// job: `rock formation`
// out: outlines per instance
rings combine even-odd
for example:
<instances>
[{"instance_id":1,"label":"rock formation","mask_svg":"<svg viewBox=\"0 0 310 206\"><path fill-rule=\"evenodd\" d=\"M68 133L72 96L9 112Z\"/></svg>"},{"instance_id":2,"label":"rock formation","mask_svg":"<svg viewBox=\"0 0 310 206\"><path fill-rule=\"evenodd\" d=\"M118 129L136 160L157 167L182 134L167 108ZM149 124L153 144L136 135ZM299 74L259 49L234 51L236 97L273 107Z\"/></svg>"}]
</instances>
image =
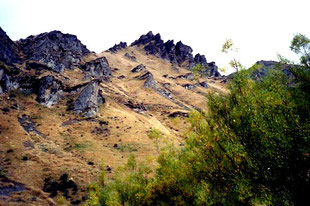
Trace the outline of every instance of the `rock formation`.
<instances>
[{"instance_id":1,"label":"rock formation","mask_svg":"<svg viewBox=\"0 0 310 206\"><path fill-rule=\"evenodd\" d=\"M52 76L48 75L40 79L39 84L39 88L37 97L37 101L41 104L45 106L49 107L53 105L58 103L61 98L62 94L63 94L62 85L61 81L60 81L56 79Z\"/></svg>"},{"instance_id":2,"label":"rock formation","mask_svg":"<svg viewBox=\"0 0 310 206\"><path fill-rule=\"evenodd\" d=\"M105 57L101 57L101 58L96 59L92 61L88 62L81 66L81 69L87 73L89 75L93 77L102 77L104 76L108 78L110 77L112 72L108 62L106 58Z\"/></svg>"},{"instance_id":3,"label":"rock formation","mask_svg":"<svg viewBox=\"0 0 310 206\"><path fill-rule=\"evenodd\" d=\"M138 72L145 70L146 68L143 64L139 64L139 65L132 69L131 72L135 73Z\"/></svg>"},{"instance_id":4,"label":"rock formation","mask_svg":"<svg viewBox=\"0 0 310 206\"><path fill-rule=\"evenodd\" d=\"M62 72L66 69L73 69L73 67L79 65L82 57L90 53L90 51L79 41L75 35L68 34L64 34L59 31L53 31L48 33L44 33L34 36L29 36L28 38L19 40L18 43L19 47L24 54L26 59L30 60L34 60L47 65L50 69L56 72Z\"/></svg>"},{"instance_id":5,"label":"rock formation","mask_svg":"<svg viewBox=\"0 0 310 206\"><path fill-rule=\"evenodd\" d=\"M132 61L136 62L136 57L127 53L126 53L123 55Z\"/></svg>"},{"instance_id":6,"label":"rock formation","mask_svg":"<svg viewBox=\"0 0 310 206\"><path fill-rule=\"evenodd\" d=\"M17 46L6 34L2 29L0 26L0 61L1 61L7 64L16 63L21 63L21 60L19 56Z\"/></svg>"},{"instance_id":7,"label":"rock formation","mask_svg":"<svg viewBox=\"0 0 310 206\"><path fill-rule=\"evenodd\" d=\"M89 83L81 92L76 100L74 101L73 106L73 112L77 114L80 114L85 117L93 117L97 115L99 105L104 103L105 99L99 89L99 83L101 83L97 80L94 80Z\"/></svg>"},{"instance_id":8,"label":"rock formation","mask_svg":"<svg viewBox=\"0 0 310 206\"><path fill-rule=\"evenodd\" d=\"M111 52L113 53L117 53L116 52L123 49L127 47L127 43L125 42L121 42L118 44L116 44L112 47L107 50Z\"/></svg>"},{"instance_id":9,"label":"rock formation","mask_svg":"<svg viewBox=\"0 0 310 206\"><path fill-rule=\"evenodd\" d=\"M169 61L173 64L176 64L180 66L184 66L190 69L196 65L201 64L205 68L202 74L215 77L220 76L218 69L214 62L207 63L206 59L204 55L197 54L194 59L192 52L193 52L191 47L184 44L180 41L175 44L173 40L169 40L166 42L162 41L160 34L154 35L151 31L144 35L140 36L140 38L132 43L131 46L143 46L143 47L147 54L152 55L165 59Z\"/></svg>"}]
</instances>

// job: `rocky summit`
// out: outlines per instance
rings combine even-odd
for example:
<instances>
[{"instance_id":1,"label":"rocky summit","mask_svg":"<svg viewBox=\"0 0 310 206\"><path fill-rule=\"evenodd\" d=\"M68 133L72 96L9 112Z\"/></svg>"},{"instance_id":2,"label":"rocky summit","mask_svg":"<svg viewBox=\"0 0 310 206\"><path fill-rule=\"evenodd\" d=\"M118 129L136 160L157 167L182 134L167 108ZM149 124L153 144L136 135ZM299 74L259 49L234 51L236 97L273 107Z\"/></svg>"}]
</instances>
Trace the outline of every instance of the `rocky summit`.
<instances>
[{"instance_id":1,"label":"rocky summit","mask_svg":"<svg viewBox=\"0 0 310 206\"><path fill-rule=\"evenodd\" d=\"M34 36L29 36L28 38L19 40L18 45L27 60L32 60L37 61L46 65L52 70L56 72L62 72L66 69L73 69L74 66L78 66L80 62L82 57L90 53L90 51L79 41L75 35L68 34L64 34L59 31L51 31L53 32L44 33Z\"/></svg>"},{"instance_id":2,"label":"rocky summit","mask_svg":"<svg viewBox=\"0 0 310 206\"><path fill-rule=\"evenodd\" d=\"M151 31L144 35L143 35L137 40L132 43L131 46L143 46L143 47L147 54L154 55L167 60L173 64L177 64L180 66L185 66L190 69L200 63L204 68L202 72L204 75L217 77L221 76L219 72L217 67L214 62L207 63L207 61L204 55L196 54L194 59L192 52L194 52L190 46L184 44L180 41L175 44L173 40L169 40L166 42L162 41L160 34L154 35Z\"/></svg>"},{"instance_id":3,"label":"rocky summit","mask_svg":"<svg viewBox=\"0 0 310 206\"><path fill-rule=\"evenodd\" d=\"M0 26L0 61L10 64L11 63L20 63L21 61L18 51L17 46L6 34L2 29Z\"/></svg>"},{"instance_id":4,"label":"rocky summit","mask_svg":"<svg viewBox=\"0 0 310 206\"><path fill-rule=\"evenodd\" d=\"M52 31L33 36L14 42L0 28L0 174L0 205L57 205L59 200L65 199L69 205L83 205L89 197L89 185L97 180L101 167L107 172L108 178L113 178L117 167L126 163L128 157L133 153L137 158L137 162L149 156L158 156L157 147L149 136L150 131L158 130L175 145L182 145L184 141L183 135L189 127L186 117L191 110L206 110L206 96L208 92L226 93L225 77L221 77L214 62L207 62L205 56L198 54L193 56L191 47L179 42L175 44L173 40L164 42L159 34L147 33L128 46L124 41L101 53L91 52L75 35ZM195 75L190 69L200 63L205 69L200 76ZM104 166L100 159L104 159Z\"/></svg>"}]
</instances>

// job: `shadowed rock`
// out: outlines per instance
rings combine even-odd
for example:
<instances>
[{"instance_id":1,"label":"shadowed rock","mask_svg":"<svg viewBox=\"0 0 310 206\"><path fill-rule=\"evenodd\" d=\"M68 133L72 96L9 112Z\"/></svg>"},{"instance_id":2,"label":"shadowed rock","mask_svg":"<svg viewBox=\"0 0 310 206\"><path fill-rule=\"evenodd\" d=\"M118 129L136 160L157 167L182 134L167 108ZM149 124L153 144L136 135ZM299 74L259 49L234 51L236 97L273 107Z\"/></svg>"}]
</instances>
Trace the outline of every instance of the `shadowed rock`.
<instances>
[{"instance_id":1,"label":"shadowed rock","mask_svg":"<svg viewBox=\"0 0 310 206\"><path fill-rule=\"evenodd\" d=\"M152 73L148 71L146 72L142 75L135 78L138 78L140 80L145 80L144 85L145 88L152 88L156 89L157 87L157 85Z\"/></svg>"},{"instance_id":2,"label":"shadowed rock","mask_svg":"<svg viewBox=\"0 0 310 206\"><path fill-rule=\"evenodd\" d=\"M182 87L184 87L186 89L191 90L195 88L195 86L191 84L183 84Z\"/></svg>"},{"instance_id":3,"label":"shadowed rock","mask_svg":"<svg viewBox=\"0 0 310 206\"><path fill-rule=\"evenodd\" d=\"M127 53L125 53L124 56L132 61L136 62L136 57Z\"/></svg>"},{"instance_id":4,"label":"shadowed rock","mask_svg":"<svg viewBox=\"0 0 310 206\"><path fill-rule=\"evenodd\" d=\"M127 47L127 43L125 42L121 42L118 44L116 44L112 47L107 50L111 52L113 53L117 53L116 52L123 49Z\"/></svg>"},{"instance_id":5,"label":"shadowed rock","mask_svg":"<svg viewBox=\"0 0 310 206\"><path fill-rule=\"evenodd\" d=\"M37 99L38 102L43 105L49 107L53 105L58 103L61 98L62 94L63 94L62 85L61 81L60 81L49 75L50 76L46 76L40 79L39 84L39 89Z\"/></svg>"},{"instance_id":6,"label":"shadowed rock","mask_svg":"<svg viewBox=\"0 0 310 206\"><path fill-rule=\"evenodd\" d=\"M154 55L160 58L165 59L172 63L173 65L176 64L180 66L184 66L190 69L198 64L202 64L205 68L202 74L209 76L220 76L220 74L217 69L218 69L214 62L207 63L206 59L204 55L197 54L194 59L192 52L194 52L190 46L184 44L180 41L175 44L173 40L169 40L166 42L162 41L160 34L154 35L151 31L144 35L140 36L140 38L132 43L131 46L143 46L146 54L150 55Z\"/></svg>"},{"instance_id":7,"label":"shadowed rock","mask_svg":"<svg viewBox=\"0 0 310 206\"><path fill-rule=\"evenodd\" d=\"M21 63L21 59L20 59L18 51L17 46L7 35L2 29L0 26L0 61L1 61L7 64L17 63Z\"/></svg>"},{"instance_id":8,"label":"shadowed rock","mask_svg":"<svg viewBox=\"0 0 310 206\"><path fill-rule=\"evenodd\" d=\"M56 72L63 72L65 68L68 69L73 69L74 66L78 66L83 56L89 54L90 52L77 38L75 35L68 34L64 34L59 31L53 31L48 33L44 33L34 36L29 36L28 38L19 40L18 43L19 47L25 56L29 60L34 60L47 65L50 69Z\"/></svg>"},{"instance_id":9,"label":"shadowed rock","mask_svg":"<svg viewBox=\"0 0 310 206\"><path fill-rule=\"evenodd\" d=\"M193 73L185 73L187 74L177 76L176 78L178 79L182 79L193 80L195 79L195 77Z\"/></svg>"},{"instance_id":10,"label":"shadowed rock","mask_svg":"<svg viewBox=\"0 0 310 206\"><path fill-rule=\"evenodd\" d=\"M104 97L99 89L99 85L100 81L95 80L91 82L81 91L81 92L76 100L74 101L73 106L73 112L77 114L80 114L85 117L93 117L97 115L99 105L104 103L105 101Z\"/></svg>"},{"instance_id":11,"label":"shadowed rock","mask_svg":"<svg viewBox=\"0 0 310 206\"><path fill-rule=\"evenodd\" d=\"M137 66L130 71L134 73L139 72L144 70L147 68L142 64L141 64Z\"/></svg>"},{"instance_id":12,"label":"shadowed rock","mask_svg":"<svg viewBox=\"0 0 310 206\"><path fill-rule=\"evenodd\" d=\"M112 72L108 62L106 58L104 57L100 57L102 58L98 58L92 61L88 62L81 66L82 70L86 72L89 75L93 77L103 77L103 76L108 78L110 77Z\"/></svg>"},{"instance_id":13,"label":"shadowed rock","mask_svg":"<svg viewBox=\"0 0 310 206\"><path fill-rule=\"evenodd\" d=\"M208 88L208 86L207 81L203 81L205 82L200 82L196 85L198 86L205 87L203 88Z\"/></svg>"},{"instance_id":14,"label":"shadowed rock","mask_svg":"<svg viewBox=\"0 0 310 206\"><path fill-rule=\"evenodd\" d=\"M3 64L0 64L0 94L5 93L11 90L19 88L20 84L18 82L15 77L15 75L18 75L19 73L18 69L13 66L14 67L10 67Z\"/></svg>"}]
</instances>

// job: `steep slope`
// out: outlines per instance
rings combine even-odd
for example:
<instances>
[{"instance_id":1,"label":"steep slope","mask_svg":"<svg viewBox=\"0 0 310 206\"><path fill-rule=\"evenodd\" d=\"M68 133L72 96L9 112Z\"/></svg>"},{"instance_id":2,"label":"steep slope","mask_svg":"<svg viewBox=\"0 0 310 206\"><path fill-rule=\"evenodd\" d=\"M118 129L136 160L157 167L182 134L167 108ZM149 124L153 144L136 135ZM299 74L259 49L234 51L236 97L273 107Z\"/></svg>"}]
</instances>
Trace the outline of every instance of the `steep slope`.
<instances>
[{"instance_id":1,"label":"steep slope","mask_svg":"<svg viewBox=\"0 0 310 206\"><path fill-rule=\"evenodd\" d=\"M87 188L90 183L96 181L102 158L105 163L105 168L111 178L117 167L125 163L130 154L134 154L138 161L143 161L151 156L156 157L158 152L152 140L148 138L148 133L153 129L161 130L166 139L159 142L161 147L166 140L180 146L187 131L188 124L184 118L193 109L202 110L206 108L205 96L206 92L225 92L225 84L222 77L205 77L196 79L187 66L180 64L173 64L164 57L148 53L143 45L126 46L123 42L120 47L116 46L114 50L96 54L89 52L86 48L75 36L63 34L59 32L49 32L19 41L20 52L25 58L23 64L1 65L0 72L0 82L4 89L0 97L0 188L4 188L0 194L0 204L9 205L27 204L42 205L55 205L60 196L64 196L73 204L81 204L87 197ZM7 87L13 83L15 87ZM185 53L182 58L187 59ZM8 77L11 83L7 84ZM139 65L144 65L134 70Z\"/></svg>"}]
</instances>

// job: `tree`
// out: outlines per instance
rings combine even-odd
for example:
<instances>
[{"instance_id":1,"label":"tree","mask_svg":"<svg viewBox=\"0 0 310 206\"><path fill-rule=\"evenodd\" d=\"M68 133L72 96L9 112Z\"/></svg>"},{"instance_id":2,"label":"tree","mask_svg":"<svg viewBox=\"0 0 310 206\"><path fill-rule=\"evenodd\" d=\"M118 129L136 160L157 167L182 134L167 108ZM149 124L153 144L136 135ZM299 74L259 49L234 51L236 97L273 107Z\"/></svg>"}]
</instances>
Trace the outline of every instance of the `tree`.
<instances>
[{"instance_id":1,"label":"tree","mask_svg":"<svg viewBox=\"0 0 310 206\"><path fill-rule=\"evenodd\" d=\"M228 53L232 52L237 53L239 49L236 47L235 47L233 42L232 39L227 39L222 46L222 50L221 50L222 52L227 54ZM237 73L240 69L245 69L243 65L241 64L239 60L237 60L234 56L233 59L229 62L230 66L236 70Z\"/></svg>"},{"instance_id":2,"label":"tree","mask_svg":"<svg viewBox=\"0 0 310 206\"><path fill-rule=\"evenodd\" d=\"M261 67L257 64L248 70L241 70L234 77L228 86L229 92L225 94L208 94L208 110L204 112L192 112L188 120L191 125L191 131L186 140L185 148L177 148L171 145L162 150L158 158L158 165L151 179L146 176L150 171L136 166L125 169L126 173L118 174L113 182L107 185L100 194L102 204L106 206L108 201L113 200L122 205L298 205L303 205L309 201L308 194L310 190L310 104L309 91L304 86L308 81L303 75L307 73L307 66L303 63L296 68L292 65L291 70L300 70L300 76L294 79L295 85L288 84L289 77L283 73L281 67L271 70L266 77L259 80L252 80L252 73Z\"/></svg>"}]
</instances>

